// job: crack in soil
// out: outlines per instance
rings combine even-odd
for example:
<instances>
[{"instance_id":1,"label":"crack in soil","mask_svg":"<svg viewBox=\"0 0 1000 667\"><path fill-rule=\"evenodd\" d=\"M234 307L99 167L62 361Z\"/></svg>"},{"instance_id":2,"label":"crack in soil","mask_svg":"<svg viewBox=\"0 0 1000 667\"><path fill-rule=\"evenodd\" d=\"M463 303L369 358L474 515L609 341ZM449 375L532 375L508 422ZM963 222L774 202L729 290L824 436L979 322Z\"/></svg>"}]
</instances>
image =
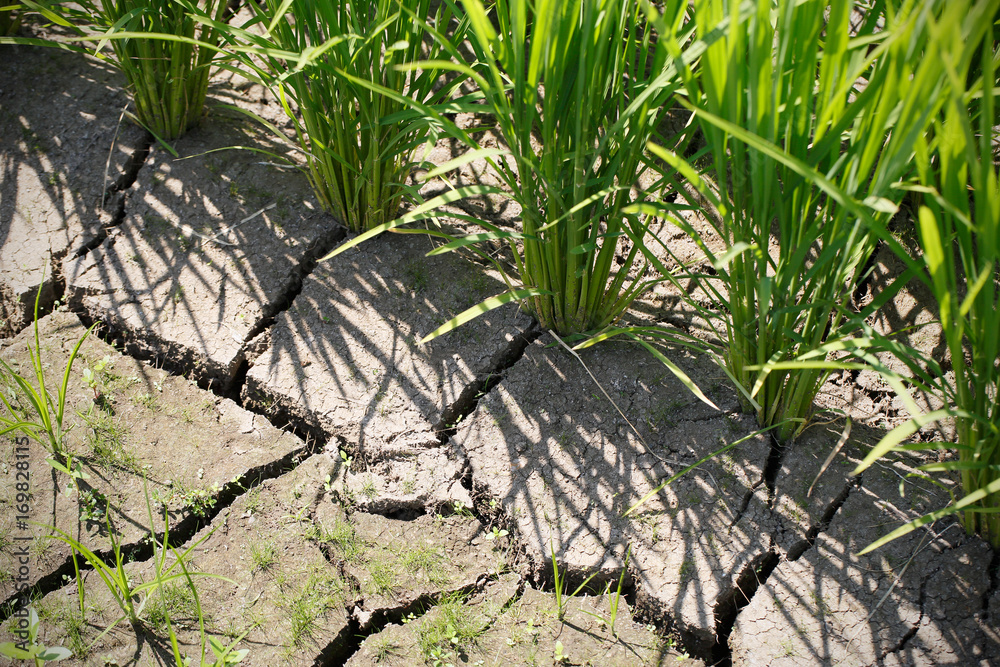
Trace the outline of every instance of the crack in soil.
<instances>
[{"instance_id":1,"label":"crack in soil","mask_svg":"<svg viewBox=\"0 0 1000 667\"><path fill-rule=\"evenodd\" d=\"M475 411L480 401L501 382L506 371L513 367L524 355L529 345L541 336L542 331L534 321L528 329L512 339L492 369L477 376L456 399L451 405L443 409L439 421L431 427L438 435L438 440L442 445L457 432L458 424ZM471 490L471 485L465 488Z\"/></svg>"},{"instance_id":2,"label":"crack in soil","mask_svg":"<svg viewBox=\"0 0 1000 667\"><path fill-rule=\"evenodd\" d=\"M228 510L237 497L267 480L279 477L293 469L316 448L307 440L305 446L292 451L279 459L255 466L225 484L214 497L215 503L200 518L190 512L179 522L170 527L170 545L185 544L223 512ZM43 577L31 588L14 594L0 604L0 624L6 621L17 607L19 599L38 599L61 588L67 580L76 579L72 557L68 557L62 564L49 574ZM123 562L143 562L153 558L155 545L149 543L148 535L135 543L120 546ZM109 549L94 552L104 563L114 563L115 553ZM78 559L81 572L91 571L93 567L82 559ZM161 531L155 534L155 541L162 543L164 535Z\"/></svg>"},{"instance_id":3,"label":"crack in soil","mask_svg":"<svg viewBox=\"0 0 1000 667\"><path fill-rule=\"evenodd\" d=\"M281 293L273 301L262 303L260 320L247 333L241 343L241 347L233 363L235 369L230 377L211 375L197 378L199 386L236 402L247 409L239 396L246 379L249 358L248 347L254 339L274 324L276 317L290 308L296 297L301 293L306 278L315 270L320 258L329 253L345 236L345 229L337 224L322 232L307 247L298 263L290 269L289 283L281 287ZM107 341L112 338L118 342L118 348L138 360L152 362L172 374L185 377L198 371L202 366L199 353L193 350L185 350L176 361L171 353L177 347L174 342L145 336L140 332L103 323L111 331L101 337ZM139 171L149 156L152 137L147 137L148 143L136 150L129 162L127 173L115 184L108 188L108 193L117 194L118 207L110 224L102 229L100 233L74 256L78 257L87 254L105 242L109 238L108 230L120 226L126 217L126 195L118 191L131 187L137 179ZM94 319L86 312L81 299L76 299L69 306L88 327ZM142 349L130 344L130 339L151 341L158 345L148 345L148 349ZM318 437L325 434L312 431L311 436ZM221 389L215 389L214 384L221 384Z\"/></svg>"},{"instance_id":4,"label":"crack in soil","mask_svg":"<svg viewBox=\"0 0 1000 667\"><path fill-rule=\"evenodd\" d=\"M154 139L152 133L146 132L140 144L132 154L124 168L123 173L115 182L106 189L105 196L117 192L123 192L129 188L136 182L139 172L149 157Z\"/></svg>"},{"instance_id":5,"label":"crack in soil","mask_svg":"<svg viewBox=\"0 0 1000 667\"><path fill-rule=\"evenodd\" d=\"M316 660L315 664L332 667L343 665L359 651L365 639L384 630L389 624L402 624L404 618L418 619L431 611L445 597L455 595L468 595L481 588L485 573L474 583L436 593L424 593L408 603L403 603L395 607L373 611L364 619L359 618L358 603L363 603L363 598L347 604L348 626L333 642L327 646ZM344 643L339 643L346 633Z\"/></svg>"},{"instance_id":6,"label":"crack in soil","mask_svg":"<svg viewBox=\"0 0 1000 667\"><path fill-rule=\"evenodd\" d=\"M772 549L754 558L740 573L733 588L719 596L713 610L716 621L716 642L711 648L711 655L707 659L712 665L720 667L732 667L732 654L728 642L740 611L749 604L759 587L765 583L781 560L780 555Z\"/></svg>"},{"instance_id":7,"label":"crack in soil","mask_svg":"<svg viewBox=\"0 0 1000 667\"><path fill-rule=\"evenodd\" d=\"M807 551L814 546L819 535L827 530L834 517L849 497L853 489L860 488L862 480L860 475L848 479L843 488L826 509L818 522L809 528L804 539L790 548L786 557L788 561L796 561Z\"/></svg>"},{"instance_id":8,"label":"crack in soil","mask_svg":"<svg viewBox=\"0 0 1000 667\"><path fill-rule=\"evenodd\" d=\"M989 601L992 596L1000 587L1000 550L993 549L991 561L988 567L988 573L990 580L989 585L983 596L982 610L984 615L984 619L988 622L990 620L989 609Z\"/></svg>"},{"instance_id":9,"label":"crack in soil","mask_svg":"<svg viewBox=\"0 0 1000 667\"><path fill-rule=\"evenodd\" d=\"M771 440L771 448L768 457L763 477L767 490L767 506L773 510L776 492L776 483L777 477L781 469L782 458L787 448L779 443L772 429L769 433Z\"/></svg>"},{"instance_id":10,"label":"crack in soil","mask_svg":"<svg viewBox=\"0 0 1000 667\"><path fill-rule=\"evenodd\" d=\"M762 476L751 485L744 495L731 523L730 527L736 526L748 508L754 495L761 485L765 483L768 493L767 507L772 508L775 495L775 484L777 475L780 470L781 460L784 450L772 436L771 441L771 446ZM705 421L716 418L715 415L698 420L687 420L690 422ZM724 414L739 414L735 412Z\"/></svg>"},{"instance_id":11,"label":"crack in soil","mask_svg":"<svg viewBox=\"0 0 1000 667\"><path fill-rule=\"evenodd\" d=\"M921 582L918 607L920 611L918 618L912 627L905 633L897 644L880 655L877 660L877 663L881 663L888 655L903 651L910 640L916 636L925 613L926 591L926 587L930 577L928 576Z\"/></svg>"},{"instance_id":12,"label":"crack in soil","mask_svg":"<svg viewBox=\"0 0 1000 667\"><path fill-rule=\"evenodd\" d=\"M314 429L307 428L277 414L272 415L249 407L241 400L238 389L235 393L212 378L202 379L197 380L198 387L220 398L229 399L248 412L266 419L276 428L290 433L307 443L325 442L330 439L328 435ZM90 334L116 349L120 354L136 360L150 364L153 368L164 371L174 377L189 378L189 374L193 369L170 364L155 355L146 355L134 354L134 350L128 346L123 332L112 328L102 323ZM84 309L73 308L72 312L78 317L84 327L89 328L95 322ZM246 377L245 360L241 363L242 377ZM309 445L311 452L317 445Z\"/></svg>"},{"instance_id":13,"label":"crack in soil","mask_svg":"<svg viewBox=\"0 0 1000 667\"><path fill-rule=\"evenodd\" d=\"M338 225L319 237L310 244L302 258L291 274L291 282L280 297L269 304L264 304L261 320L248 333L243 342L245 352L247 344L274 324L276 317L289 309L295 299L302 291L305 281L313 272L318 264L320 259L333 250L346 236L346 232L344 228Z\"/></svg>"},{"instance_id":14,"label":"crack in soil","mask_svg":"<svg viewBox=\"0 0 1000 667\"><path fill-rule=\"evenodd\" d=\"M125 219L126 209L127 191L136 182L139 172L148 159L154 139L152 135L147 132L139 145L133 152L125 166L122 175L113 183L106 188L102 194L101 203L99 210L109 212L110 220L106 225L102 225L97 234L74 253L72 258L77 258L86 255L101 245L107 238L110 230L121 226Z\"/></svg>"},{"instance_id":15,"label":"crack in soil","mask_svg":"<svg viewBox=\"0 0 1000 667\"><path fill-rule=\"evenodd\" d=\"M338 556L336 550L328 543L316 542L317 546L325 559L334 567L340 577L355 594L354 599L345 602L344 606L348 620L348 626L331 643L327 645L315 660L314 665L336 667L344 664L359 651L366 638L384 630L389 624L400 624L405 617L419 618L432 610L444 597L459 594L468 594L481 589L490 573L481 572L475 583L435 593L426 593L409 602L386 609L379 609L366 614L362 611L364 600L360 593L361 583L348 571L346 559ZM318 493L310 509L309 516L313 523L317 522L316 510L325 495ZM516 594L504 607L505 611L523 594L525 581L521 578ZM414 520L417 516L401 516L391 517L403 520ZM334 494L343 509L343 502Z\"/></svg>"}]
</instances>

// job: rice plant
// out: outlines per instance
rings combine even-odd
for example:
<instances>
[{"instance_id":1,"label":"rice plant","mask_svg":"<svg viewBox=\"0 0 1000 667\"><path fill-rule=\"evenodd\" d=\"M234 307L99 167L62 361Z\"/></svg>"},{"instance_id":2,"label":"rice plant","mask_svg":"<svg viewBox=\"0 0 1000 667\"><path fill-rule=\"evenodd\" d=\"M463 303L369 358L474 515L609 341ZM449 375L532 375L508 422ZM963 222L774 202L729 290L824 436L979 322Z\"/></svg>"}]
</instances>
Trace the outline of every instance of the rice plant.
<instances>
[{"instance_id":1,"label":"rice plant","mask_svg":"<svg viewBox=\"0 0 1000 667\"><path fill-rule=\"evenodd\" d=\"M29 2L25 4L48 20L71 30L77 35L74 39L47 43L69 48L75 43L98 42L92 53L96 56L108 59L123 72L133 99L136 120L161 140L174 140L198 123L203 113L211 65L225 34L217 25L206 25L210 21L222 22L227 12L227 0L84 0L75 4ZM10 39L17 43L47 44L42 40ZM108 45L111 50L111 58L104 51Z\"/></svg>"},{"instance_id":2,"label":"rice plant","mask_svg":"<svg viewBox=\"0 0 1000 667\"><path fill-rule=\"evenodd\" d=\"M541 325L563 336L602 329L618 319L636 297L661 278L646 277L638 244L625 238L643 239L653 218L625 209L645 196L637 186L639 175L647 169L646 144L672 104L672 97L682 83L662 43L645 20L641 3L619 0L498 0L489 13L479 0L464 0L463 5L471 26L470 41L476 57L475 63L427 61L413 67L456 71L474 80L483 103L477 110L493 114L504 145L501 149L484 149L451 123L441 125L471 150L464 156L430 173L437 176L481 156L489 162L505 187L471 186L456 189L384 227L434 215L434 207L468 195L501 194L520 204L522 229L516 232L475 220L484 230L444 245L441 253L493 238L509 244L519 285L460 316L429 336L441 334L487 309L517 299L533 313ZM683 43L690 31L683 19L687 2L672 0L666 3L664 27Z\"/></svg>"},{"instance_id":3,"label":"rice plant","mask_svg":"<svg viewBox=\"0 0 1000 667\"><path fill-rule=\"evenodd\" d=\"M12 35L17 32L20 24L20 17L17 11L20 3L7 1L0 5L0 36Z\"/></svg>"},{"instance_id":4,"label":"rice plant","mask_svg":"<svg viewBox=\"0 0 1000 667\"><path fill-rule=\"evenodd\" d=\"M967 531L978 533L1000 548L1000 321L1000 182L993 144L997 110L996 101L997 49L992 33L1000 3L986 0L950 2L942 15L930 21L937 48L928 56L944 65L949 79L942 112L936 117L931 132L920 140L916 154L919 185L913 187L923 198L918 210L917 229L923 255L919 275L934 295L954 377L951 383L935 359L920 358L914 369L928 368L915 379L944 395L946 407L928 414L914 414L914 418L893 431L873 449L856 471L860 472L893 448L906 450L937 449L956 450L957 459L923 466L923 472L959 472L963 497L942 509L905 525L867 547L866 551L945 515L960 512ZM956 442L898 445L923 425L942 418L954 419Z\"/></svg>"},{"instance_id":5,"label":"rice plant","mask_svg":"<svg viewBox=\"0 0 1000 667\"><path fill-rule=\"evenodd\" d=\"M350 231L359 232L395 218L408 191L405 182L414 164L413 151L434 135L434 119L411 110L409 102L425 109L448 103L460 79L444 80L432 71L414 72L403 67L423 57L449 57L450 40L461 43L466 27L443 2L431 11L431 0L389 0L333 2L329 0L268 0L259 4L249 3L256 16L245 27L231 30L239 43L240 73L254 78L274 91L294 125L297 144L305 156L310 184L323 207L341 220ZM439 39L426 41L424 35L436 35Z\"/></svg>"},{"instance_id":6,"label":"rice plant","mask_svg":"<svg viewBox=\"0 0 1000 667\"><path fill-rule=\"evenodd\" d=\"M716 210L708 219L723 247L713 252L684 219L673 218L702 248L716 275L694 275L710 300L722 305L721 312L710 312L691 299L706 318L720 320L723 346L718 350L728 373L740 389L744 407L755 412L762 428L778 424L774 437L787 443L808 424L816 394L832 371L846 364L830 359L833 353L865 354L869 340L851 337L860 322L893 294L892 287L861 312L850 310L851 295L879 238L898 246L892 238L873 230L884 228L904 194L896 185L912 170L913 145L928 122L941 86L941 66L927 58L928 22L936 3L909 1L862 10L849 0L816 0L744 3L727 0L696 0L694 18L700 38L722 32L722 38L707 47L697 67L681 66L689 105L695 111L711 153L711 167L701 173L673 152L654 146L653 151L684 176ZM864 18L856 28L851 27L852 10L861 10Z\"/></svg>"}]
</instances>

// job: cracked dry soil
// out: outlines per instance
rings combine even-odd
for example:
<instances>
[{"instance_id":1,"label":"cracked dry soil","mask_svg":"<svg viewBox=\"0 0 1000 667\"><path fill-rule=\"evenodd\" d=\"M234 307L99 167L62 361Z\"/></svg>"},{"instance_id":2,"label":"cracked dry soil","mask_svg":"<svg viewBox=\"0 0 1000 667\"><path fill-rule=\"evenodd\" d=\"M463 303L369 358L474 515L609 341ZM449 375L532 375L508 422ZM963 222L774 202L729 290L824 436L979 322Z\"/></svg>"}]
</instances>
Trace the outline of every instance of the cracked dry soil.
<instances>
[{"instance_id":1,"label":"cracked dry soil","mask_svg":"<svg viewBox=\"0 0 1000 667\"><path fill-rule=\"evenodd\" d=\"M666 478L726 444L753 434L753 420L738 412L735 392L712 364L677 349L666 353L711 396L719 412L699 403L649 354L623 344L605 344L580 355L614 400L612 405L583 368L514 307L501 308L428 346L415 341L449 317L501 289L498 278L454 255L427 258L427 238L388 235L323 265L315 261L344 238L339 226L315 204L304 178L243 151L204 152L238 143L276 151L272 139L219 109L174 147L186 159L176 160L135 127L117 122L126 103L119 76L95 61L36 48L4 47L7 78L0 95L0 356L27 369L33 297L41 289L40 341L50 388L59 380L69 351L92 322L104 323L84 344L69 379L69 444L88 476L73 493L35 445L30 453L32 526L15 525L15 448L5 444L0 455L5 480L0 505L0 622L12 624L21 537L31 538L29 586L42 620L42 642L71 648L77 665L172 664L163 610L168 610L185 654L198 655L198 609L188 588L171 584L151 596L139 624L114 623L120 610L94 571L85 569L86 613L80 618L70 548L49 536L53 525L107 558L112 547L109 518L133 583L153 579L156 554L144 535L154 529L183 550L195 578L206 633L249 650L243 665L579 664L889 665L1000 664L998 561L990 547L946 520L863 558L856 551L901 521L945 503L947 492L911 476L915 460L888 460L855 479L849 472L880 432L856 423L847 444L810 491L820 465L838 441L843 422L816 426L785 450L760 435L709 461L654 496L634 517L621 514ZM836 377L824 395L862 423L895 418L877 386L860 389ZM219 76L210 96L281 123L280 111L257 86ZM644 319L670 321L660 293L640 306ZM557 597L553 590L553 553L569 592L590 578L578 595ZM908 296L906 316L886 321L920 321L920 302ZM98 376L97 391L84 385L84 368ZM451 147L442 143L432 154L446 161Z\"/></svg>"}]
</instances>

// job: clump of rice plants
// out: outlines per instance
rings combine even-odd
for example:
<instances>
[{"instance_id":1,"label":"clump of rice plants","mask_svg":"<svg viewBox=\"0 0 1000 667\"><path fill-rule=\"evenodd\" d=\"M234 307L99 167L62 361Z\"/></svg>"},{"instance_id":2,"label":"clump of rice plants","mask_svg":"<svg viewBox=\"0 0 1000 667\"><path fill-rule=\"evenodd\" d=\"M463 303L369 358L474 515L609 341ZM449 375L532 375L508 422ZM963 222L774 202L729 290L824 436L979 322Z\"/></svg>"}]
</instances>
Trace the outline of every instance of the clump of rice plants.
<instances>
[{"instance_id":1,"label":"clump of rice plants","mask_svg":"<svg viewBox=\"0 0 1000 667\"><path fill-rule=\"evenodd\" d=\"M478 0L464 3L474 27L476 55L486 69L479 82L486 104L494 114L511 159L500 158L493 163L522 212L523 235L516 257L518 276L525 287L540 290L527 303L541 325L562 335L602 329L612 323L649 284L640 270L630 277L630 270L641 257L636 243L624 250L625 233L642 240L651 218L623 210L636 199L632 189L645 165L645 146L681 81L670 74L666 51L643 20L639 3L614 0L540 1L532 4L522 0L501 1L495 5L499 31L495 31ZM678 22L684 13L681 3L667 3ZM619 266L615 258L620 251L625 257Z\"/></svg>"},{"instance_id":2,"label":"clump of rice plants","mask_svg":"<svg viewBox=\"0 0 1000 667\"><path fill-rule=\"evenodd\" d=\"M405 182L413 166L412 155L434 132L434 118L411 110L411 104L426 110L447 102L461 79L443 80L433 71L415 72L404 66L424 57L449 57L450 39L462 42L465 26L443 2L431 13L431 0L390 0L330 2L326 0L267 0L259 5L250 3L255 16L243 29L232 30L245 54L240 60L241 73L255 78L273 91L294 123L297 144L305 156L308 176L319 202L351 231L360 232L395 218L408 191ZM436 34L440 38L425 44L425 34Z\"/></svg>"},{"instance_id":3,"label":"clump of rice plants","mask_svg":"<svg viewBox=\"0 0 1000 667\"><path fill-rule=\"evenodd\" d=\"M893 294L891 288L860 313L849 309L852 293L879 238L898 246L890 236L874 233L885 226L904 194L896 185L912 171L913 146L932 113L928 102L939 93L942 75L940 63L925 57L930 35L927 25L938 3L904 1L882 13L865 9L859 26L852 28L851 13L860 9L850 0L817 0L743 3L727 0L697 0L693 16L701 39L722 31L724 37L707 46L697 67L681 66L690 108L694 109L712 156L709 168L701 173L673 152L653 146L653 151L684 176L717 211L709 220L723 247L713 253L686 220L673 218L704 250L716 274L694 276L711 301L724 304L720 312L710 312L691 299L706 318L721 323L719 356L740 390L745 409L754 411L762 428L774 425L778 442L789 441L807 425L816 395L832 370L844 367L831 354L865 355L871 340L853 335L864 318Z\"/></svg>"},{"instance_id":4,"label":"clump of rice plants","mask_svg":"<svg viewBox=\"0 0 1000 667\"><path fill-rule=\"evenodd\" d=\"M947 9L930 23L938 41L930 57L944 65L948 84L937 107L943 106L927 136L919 139L916 161L919 185L912 187L922 198L916 220L922 254L920 263L901 255L928 286L937 302L939 321L950 357L953 382L949 382L939 362L910 350L919 363L906 357L921 389L934 388L945 398L945 408L926 414L914 413L913 418L888 434L870 453L855 472L860 472L891 450L955 450L955 459L920 467L925 473L958 472L964 496L942 509L908 523L867 547L866 551L948 514L960 513L967 531L978 533L1000 548L1000 319L1000 180L992 140L995 135L997 50L991 30L997 15L997 2L966 0L948 3ZM954 419L956 442L898 445L921 426L940 419Z\"/></svg>"},{"instance_id":5,"label":"clump of rice plants","mask_svg":"<svg viewBox=\"0 0 1000 667\"><path fill-rule=\"evenodd\" d=\"M133 33L133 37L110 40L116 62L128 80L138 120L154 134L166 140L176 139L197 123L202 116L212 60L216 54L215 48L222 39L222 33L215 27L202 27L195 18L198 14L221 21L227 7L227 0L207 0L202 4L180 0L102 0L100 6L90 3L82 5L97 19L97 27L106 29L108 37L119 31ZM143 37L143 33L158 34L187 38L183 40L151 39ZM186 40L198 39L198 45Z\"/></svg>"},{"instance_id":6,"label":"clump of rice plants","mask_svg":"<svg viewBox=\"0 0 1000 667\"><path fill-rule=\"evenodd\" d=\"M448 331L482 311L520 299L543 326L563 336L602 329L617 320L633 301L660 278L645 276L639 244L654 217L627 207L645 197L637 184L647 165L646 144L672 105L672 97L682 84L664 46L645 19L640 3L617 0L499 0L488 13L479 0L464 0L463 5L471 25L470 41L476 57L473 65L428 61L415 66L456 71L474 80L483 103L476 110L494 115L504 147L484 149L452 123L441 124L471 151L429 174L439 175L479 157L487 160L505 187L473 186L458 188L384 227L390 227L434 214L434 207L461 197L484 194L511 197L521 208L522 230L514 231L475 220L486 231L458 239L440 249L444 252L494 238L508 244L517 270L510 290L457 317L429 337ZM687 2L667 1L665 31L688 31L677 39L683 43L690 31L684 21Z\"/></svg>"},{"instance_id":7,"label":"clump of rice plants","mask_svg":"<svg viewBox=\"0 0 1000 667\"><path fill-rule=\"evenodd\" d=\"M77 42L98 42L92 54L112 61L125 75L135 108L134 118L160 140L176 140L202 118L211 65L226 32L217 25L205 25L211 21L221 22L227 10L227 0L84 0L74 4L31 5L45 18L74 32L77 37L68 41L60 40L57 44L75 50L71 45ZM19 43L47 44L41 40L12 38ZM110 47L111 55L107 56L106 47Z\"/></svg>"}]
</instances>

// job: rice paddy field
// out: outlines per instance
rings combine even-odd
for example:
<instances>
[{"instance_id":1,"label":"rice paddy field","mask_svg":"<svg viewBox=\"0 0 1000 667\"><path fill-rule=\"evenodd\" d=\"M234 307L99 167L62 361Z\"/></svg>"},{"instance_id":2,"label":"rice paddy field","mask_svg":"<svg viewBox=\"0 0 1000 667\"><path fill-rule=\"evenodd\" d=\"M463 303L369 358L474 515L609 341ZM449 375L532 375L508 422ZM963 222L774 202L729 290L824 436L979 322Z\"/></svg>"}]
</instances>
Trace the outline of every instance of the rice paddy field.
<instances>
[{"instance_id":1,"label":"rice paddy field","mask_svg":"<svg viewBox=\"0 0 1000 667\"><path fill-rule=\"evenodd\" d=\"M0 614L0 664L141 665L1000 665L1000 407L1000 202L997 94L999 0L641 0L146 1L21 2L0 6Z\"/></svg>"}]
</instances>

